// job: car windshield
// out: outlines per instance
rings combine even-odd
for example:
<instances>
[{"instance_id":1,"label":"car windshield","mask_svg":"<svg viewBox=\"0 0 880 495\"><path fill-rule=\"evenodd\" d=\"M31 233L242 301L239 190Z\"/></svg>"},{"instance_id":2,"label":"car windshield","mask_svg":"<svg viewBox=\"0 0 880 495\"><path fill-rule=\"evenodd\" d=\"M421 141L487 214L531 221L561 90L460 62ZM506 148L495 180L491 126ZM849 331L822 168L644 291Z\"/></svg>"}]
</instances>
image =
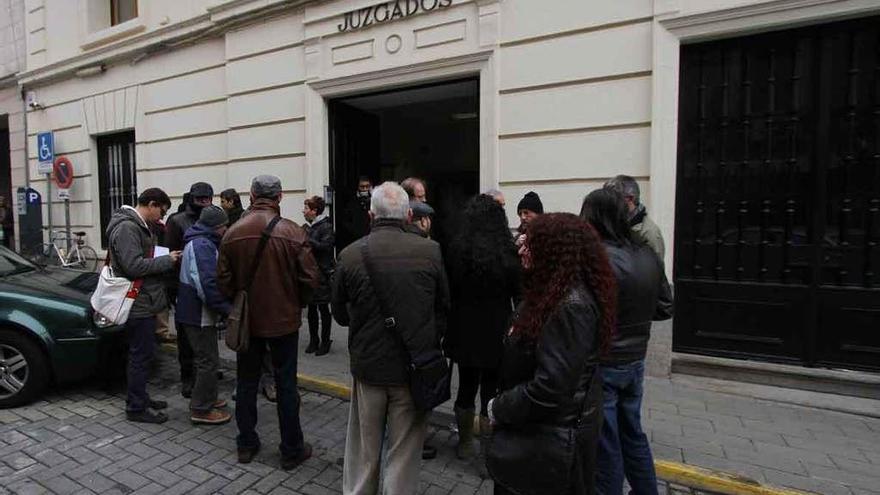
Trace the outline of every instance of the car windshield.
<instances>
[{"instance_id":1,"label":"car windshield","mask_svg":"<svg viewBox=\"0 0 880 495\"><path fill-rule=\"evenodd\" d=\"M34 265L10 249L0 246L0 277L3 277L19 273L32 271L36 269L35 265Z\"/></svg>"}]
</instances>

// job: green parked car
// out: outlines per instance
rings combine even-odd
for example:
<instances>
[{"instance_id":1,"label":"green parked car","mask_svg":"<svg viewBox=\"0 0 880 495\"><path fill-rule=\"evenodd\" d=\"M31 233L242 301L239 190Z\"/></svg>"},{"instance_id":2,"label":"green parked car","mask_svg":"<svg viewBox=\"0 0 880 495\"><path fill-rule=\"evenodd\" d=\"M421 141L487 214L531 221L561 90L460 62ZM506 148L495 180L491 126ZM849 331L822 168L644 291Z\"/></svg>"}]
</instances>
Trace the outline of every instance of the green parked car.
<instances>
[{"instance_id":1,"label":"green parked car","mask_svg":"<svg viewBox=\"0 0 880 495\"><path fill-rule=\"evenodd\" d=\"M98 274L58 268L40 268L9 249L0 246L0 409L29 403L39 397L50 382L65 383L89 377L97 371L120 334L121 327L94 321L89 299L97 283Z\"/></svg>"}]
</instances>

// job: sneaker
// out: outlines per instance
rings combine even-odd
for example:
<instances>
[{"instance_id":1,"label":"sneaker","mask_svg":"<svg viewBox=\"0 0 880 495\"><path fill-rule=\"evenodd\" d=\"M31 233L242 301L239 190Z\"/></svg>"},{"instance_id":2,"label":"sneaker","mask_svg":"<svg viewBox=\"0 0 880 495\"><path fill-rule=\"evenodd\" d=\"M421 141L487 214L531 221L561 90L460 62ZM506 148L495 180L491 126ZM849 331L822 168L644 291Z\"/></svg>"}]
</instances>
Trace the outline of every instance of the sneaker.
<instances>
[{"instance_id":1,"label":"sneaker","mask_svg":"<svg viewBox=\"0 0 880 495\"><path fill-rule=\"evenodd\" d=\"M287 458L282 455L281 464L281 468L287 472L296 468L311 457L313 450L311 444L305 442L302 453L298 456Z\"/></svg>"},{"instance_id":2,"label":"sneaker","mask_svg":"<svg viewBox=\"0 0 880 495\"><path fill-rule=\"evenodd\" d=\"M195 424L218 425L228 423L231 419L231 414L225 411L221 411L216 409L212 409L207 412L201 412L191 411L191 422Z\"/></svg>"},{"instance_id":3,"label":"sneaker","mask_svg":"<svg viewBox=\"0 0 880 495\"><path fill-rule=\"evenodd\" d=\"M239 447L237 451L238 458L238 462L244 464L251 463L261 448L258 446L254 448L243 448Z\"/></svg>"},{"instance_id":4,"label":"sneaker","mask_svg":"<svg viewBox=\"0 0 880 495\"><path fill-rule=\"evenodd\" d=\"M165 409L168 407L168 403L166 401L158 400L150 400L149 403L149 408L156 410L160 410Z\"/></svg>"},{"instance_id":5,"label":"sneaker","mask_svg":"<svg viewBox=\"0 0 880 495\"><path fill-rule=\"evenodd\" d=\"M277 391L275 385L272 383L268 383L263 386L263 393L267 400L274 403L277 401Z\"/></svg>"},{"instance_id":6,"label":"sneaker","mask_svg":"<svg viewBox=\"0 0 880 495\"><path fill-rule=\"evenodd\" d=\"M215 409L222 409L228 406L227 401L222 399L218 399L212 406Z\"/></svg>"},{"instance_id":7,"label":"sneaker","mask_svg":"<svg viewBox=\"0 0 880 495\"><path fill-rule=\"evenodd\" d=\"M127 420L134 422L157 424L161 424L167 421L169 417L165 414L160 412L154 412L147 410L142 411L132 412L126 412Z\"/></svg>"}]
</instances>

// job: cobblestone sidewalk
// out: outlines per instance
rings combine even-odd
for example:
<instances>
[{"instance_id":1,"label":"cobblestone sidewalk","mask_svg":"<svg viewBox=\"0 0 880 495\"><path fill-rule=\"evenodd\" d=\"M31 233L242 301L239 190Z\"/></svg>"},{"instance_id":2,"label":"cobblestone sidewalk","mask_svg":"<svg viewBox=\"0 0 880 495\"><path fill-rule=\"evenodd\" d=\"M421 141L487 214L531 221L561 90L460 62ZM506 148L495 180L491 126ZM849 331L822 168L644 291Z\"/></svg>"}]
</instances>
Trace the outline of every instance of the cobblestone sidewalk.
<instances>
[{"instance_id":1,"label":"cobblestone sidewalk","mask_svg":"<svg viewBox=\"0 0 880 495\"><path fill-rule=\"evenodd\" d=\"M135 424L125 421L123 394L107 394L97 386L88 384L52 392L43 400L27 407L0 411L0 493L32 494L41 493L161 494L256 493L318 495L340 493L348 404L340 400L313 393L302 393L302 419L306 438L315 446L315 456L297 470L286 472L279 469L280 456L272 439L279 435L274 405L262 399L259 404L260 432L264 447L254 462L247 465L237 464L234 439L237 430L232 423L219 427L195 427L188 422L187 403L179 394L179 385L174 381L176 360L161 352L158 377L151 382L151 392L155 398L168 399L170 420L162 425ZM456 436L445 429L431 428L431 442L439 447L439 458L423 463L420 493L435 495L491 494L492 481L480 478L474 466L456 460L452 452ZM660 493L692 494L688 488L664 485ZM229 397L232 389L231 371L221 383L224 398Z\"/></svg>"}]
</instances>

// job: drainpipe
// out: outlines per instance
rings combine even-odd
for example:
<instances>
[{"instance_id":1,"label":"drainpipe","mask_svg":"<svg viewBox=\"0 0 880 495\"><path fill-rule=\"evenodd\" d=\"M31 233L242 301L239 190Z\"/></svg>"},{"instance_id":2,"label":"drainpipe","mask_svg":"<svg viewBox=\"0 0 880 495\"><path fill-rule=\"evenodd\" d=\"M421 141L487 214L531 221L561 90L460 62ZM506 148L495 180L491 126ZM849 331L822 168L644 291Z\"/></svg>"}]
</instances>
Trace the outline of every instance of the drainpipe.
<instances>
[{"instance_id":1,"label":"drainpipe","mask_svg":"<svg viewBox=\"0 0 880 495\"><path fill-rule=\"evenodd\" d=\"M29 168L29 149L28 126L27 111L28 109L26 101L26 91L22 86L21 91L21 95L23 114L22 112L23 123L24 141L25 187L30 187Z\"/></svg>"}]
</instances>

